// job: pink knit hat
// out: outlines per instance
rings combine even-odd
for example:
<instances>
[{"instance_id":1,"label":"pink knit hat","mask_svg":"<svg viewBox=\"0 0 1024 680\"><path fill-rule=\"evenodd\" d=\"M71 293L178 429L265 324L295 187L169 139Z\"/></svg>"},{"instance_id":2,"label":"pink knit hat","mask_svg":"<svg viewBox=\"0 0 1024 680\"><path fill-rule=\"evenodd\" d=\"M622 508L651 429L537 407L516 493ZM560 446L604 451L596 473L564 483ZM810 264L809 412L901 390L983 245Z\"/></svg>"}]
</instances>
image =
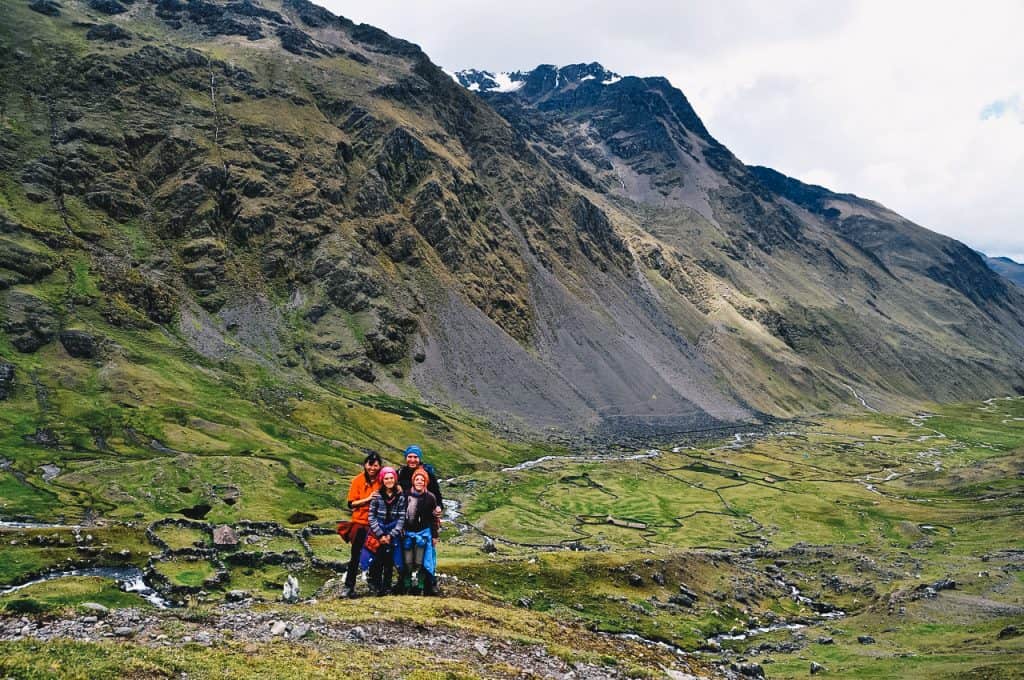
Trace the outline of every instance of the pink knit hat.
<instances>
[{"instance_id":1,"label":"pink knit hat","mask_svg":"<svg viewBox=\"0 0 1024 680\"><path fill-rule=\"evenodd\" d=\"M397 474L396 470L392 467L388 466L381 469L378 475L378 481L383 482L384 476L390 473L395 476L397 482Z\"/></svg>"}]
</instances>

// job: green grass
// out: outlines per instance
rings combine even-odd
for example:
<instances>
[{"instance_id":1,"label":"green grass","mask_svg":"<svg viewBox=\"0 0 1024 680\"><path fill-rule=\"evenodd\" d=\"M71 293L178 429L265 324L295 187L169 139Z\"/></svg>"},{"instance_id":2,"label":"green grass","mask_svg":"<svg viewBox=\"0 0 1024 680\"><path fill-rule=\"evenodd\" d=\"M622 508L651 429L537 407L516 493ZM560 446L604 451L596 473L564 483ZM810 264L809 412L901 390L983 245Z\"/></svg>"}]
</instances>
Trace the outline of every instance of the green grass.
<instances>
[{"instance_id":1,"label":"green grass","mask_svg":"<svg viewBox=\"0 0 1024 680\"><path fill-rule=\"evenodd\" d=\"M206 580L215 576L216 570L213 564L204 560L195 560L173 559L161 562L157 566L157 571L164 575L175 585L194 587L201 587Z\"/></svg>"},{"instance_id":2,"label":"green grass","mask_svg":"<svg viewBox=\"0 0 1024 680\"><path fill-rule=\"evenodd\" d=\"M304 552L301 544L297 538L283 537L275 536L271 537L265 536L258 537L242 537L239 549L243 551L277 553L283 553L287 551L295 551L301 554ZM340 542L341 540L338 536L328 537L333 538ZM250 538L256 538L256 542L250 542Z\"/></svg>"},{"instance_id":3,"label":"green grass","mask_svg":"<svg viewBox=\"0 0 1024 680\"><path fill-rule=\"evenodd\" d=\"M101 372L82 362L55 362L50 348L16 362L46 387L50 409L40 414L31 380L0 411L0 443L19 444L14 468L26 477L24 484L9 473L0 478L0 499L7 513L78 519L90 508L109 520L136 523L124 536L96 538L128 549L133 562L156 550L140 539L143 524L206 502L209 521L272 520L285 524L294 511L311 512L323 526L345 517L343 498L364 446L376 449L397 464L405 444L417 442L444 476L458 475L445 489L475 530L460 534L447 524L439 554L442 572L479 586L473 595L511 612L528 597L530 613L605 632L633 632L696 650L707 637L758 621L814 615L764 574L775 557L752 564L721 561L716 554L761 545L781 556L788 579L807 593L851 613L834 627L850 631L831 648L814 649L814 659L850 677L925 677L1008 672L1023 656L1017 644L993 642L1006 617L970 615L970 596L1012 607L1024 602L1024 581L993 576L1014 563L1004 551L1024 542L1019 520L1024 439L1024 400L996 401L991 411L979 403L935 408L938 415L917 427L904 416L871 415L826 419L801 427L798 434L752 440L739 446L719 441L646 460L603 463L556 460L519 472L501 469L526 459L566 453L549 447L502 442L471 417L392 397L375 397L306 386L301 399L282 395L280 375L232 370L180 351L174 340L159 332L129 333L94 322L133 359L108 363ZM40 547L21 541L0 551L0 580L6 581L80 557L65 534L65 544ZM884 616L888 596L946 577L958 580L958 592L938 595L955 619L938 627L912 600L905 620ZM289 571L283 566L231 567L229 585L274 602ZM198 587L214 573L208 561L173 561L159 567L175 583ZM806 651L772 654L771 676L802 677L809 662ZM41 426L56 428L71 446L59 451L24 445L23 437ZM310 538L316 556L345 563L349 546L331 535ZM294 538L266 538L241 549L277 552L301 548ZM299 572L302 593L313 594L334 574L305 568ZM193 530L163 529L160 534L177 548L208 539ZM668 605L680 582L701 595L693 608ZM587 551L538 553L531 545L556 546L575 543ZM63 473L49 484L41 480L39 465L57 463ZM479 530L499 539L498 555L485 556ZM183 652L168 652L193 671L200 663ZM104 433L108 450L99 451L92 440L95 428ZM874 647L855 643L862 631L880 640ZM834 624L821 624L805 632L812 641ZM129 653L120 663L143 663L142 651ZM743 654L760 640L728 644ZM745 588L758 594L741 603L734 596ZM806 546L829 546L824 554L799 552ZM151 438L175 451L157 451L148 443ZM642 576L642 585L629 585L630 573ZM88 270L71 283L87 286ZM45 609L60 606L35 596Z\"/></svg>"},{"instance_id":4,"label":"green grass","mask_svg":"<svg viewBox=\"0 0 1024 680\"><path fill-rule=\"evenodd\" d=\"M155 530L156 535L161 539L166 542L171 550L179 550L188 548L203 547L210 547L212 544L212 538L205 532L188 527L180 527L171 525L161 527Z\"/></svg>"},{"instance_id":5,"label":"green grass","mask_svg":"<svg viewBox=\"0 0 1024 680\"><path fill-rule=\"evenodd\" d=\"M253 645L237 643L224 647L208 649L195 645L169 649L148 649L144 647L106 643L89 643L56 641L45 645L28 642L0 642L0 671L14 677L37 678L85 679L99 677L127 677L172 678L186 674L191 678L226 679L242 676L254 678L325 678L350 677L372 668L384 677L406 677L420 680L477 678L486 676L465 670L464 664L414 650L399 650L382 656L374 650L351 644L332 643L321 649L284 643Z\"/></svg>"}]
</instances>

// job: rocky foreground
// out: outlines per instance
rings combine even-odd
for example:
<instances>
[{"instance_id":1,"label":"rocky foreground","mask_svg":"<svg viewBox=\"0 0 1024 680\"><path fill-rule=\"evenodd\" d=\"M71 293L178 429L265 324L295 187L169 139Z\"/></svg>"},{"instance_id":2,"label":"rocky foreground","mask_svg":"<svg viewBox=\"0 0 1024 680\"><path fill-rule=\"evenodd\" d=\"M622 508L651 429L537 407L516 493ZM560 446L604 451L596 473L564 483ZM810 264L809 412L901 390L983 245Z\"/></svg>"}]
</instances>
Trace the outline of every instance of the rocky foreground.
<instances>
[{"instance_id":1,"label":"rocky foreground","mask_svg":"<svg viewBox=\"0 0 1024 680\"><path fill-rule=\"evenodd\" d=\"M211 649L247 657L278 653L280 646L298 647L319 657L318 665L344 672L349 668L344 657L367 653L372 657L397 657L409 652L422 659L422 668L431 669L437 660L460 665L465 677L528 677L590 679L634 677L639 668L678 680L692 680L705 677L735 677L734 670L705 668L702 663L653 643L576 631L593 650L616 650L621 657L633 659L624 665L605 655L592 660L577 658L556 646L523 636L505 637L500 630L473 632L461 628L466 600L451 600L452 615L416 621L422 598L401 598L397 609L407 608L410 619L392 618L398 599L337 602L318 614L316 599L295 606L258 604L249 599L198 610L144 610L135 608L111 609L97 603L84 603L76 615L42 619L28 616L0 618L0 642L48 642L71 641L93 644L118 644L133 647L173 651Z\"/></svg>"}]
</instances>

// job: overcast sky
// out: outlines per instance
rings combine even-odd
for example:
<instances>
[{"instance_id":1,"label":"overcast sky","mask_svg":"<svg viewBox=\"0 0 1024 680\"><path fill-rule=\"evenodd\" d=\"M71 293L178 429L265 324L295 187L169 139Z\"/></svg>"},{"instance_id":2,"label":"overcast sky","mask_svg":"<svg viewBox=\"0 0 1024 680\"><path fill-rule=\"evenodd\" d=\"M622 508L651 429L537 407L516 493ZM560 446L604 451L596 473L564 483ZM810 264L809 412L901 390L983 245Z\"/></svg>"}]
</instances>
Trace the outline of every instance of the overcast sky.
<instances>
[{"instance_id":1,"label":"overcast sky","mask_svg":"<svg viewBox=\"0 0 1024 680\"><path fill-rule=\"evenodd\" d=\"M315 0L335 12L419 44L437 64L447 69L526 70L544 62L558 65L595 61L620 74L665 76L688 97L712 134L746 163L765 165L800 179L876 200L918 223L992 254L1024 259L1024 3L1020 0L970 2L853 0L717 0L713 2L532 0L493 2L477 0Z\"/></svg>"}]
</instances>

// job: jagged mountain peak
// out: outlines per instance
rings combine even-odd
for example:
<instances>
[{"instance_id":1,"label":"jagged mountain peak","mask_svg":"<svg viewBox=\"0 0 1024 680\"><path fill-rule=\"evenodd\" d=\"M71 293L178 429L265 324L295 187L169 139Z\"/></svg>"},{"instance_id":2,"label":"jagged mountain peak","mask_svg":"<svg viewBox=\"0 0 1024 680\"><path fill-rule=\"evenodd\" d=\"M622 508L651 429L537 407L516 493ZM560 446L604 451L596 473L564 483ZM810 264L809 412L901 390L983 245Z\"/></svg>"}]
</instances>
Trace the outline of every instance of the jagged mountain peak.
<instances>
[{"instance_id":1,"label":"jagged mountain peak","mask_svg":"<svg viewBox=\"0 0 1024 680\"><path fill-rule=\"evenodd\" d=\"M502 93L516 91L524 85L529 72L516 71L512 72L495 72L472 69L465 69L450 74L454 80L467 89L476 92L495 92Z\"/></svg>"},{"instance_id":2,"label":"jagged mountain peak","mask_svg":"<svg viewBox=\"0 0 1024 680\"><path fill-rule=\"evenodd\" d=\"M606 69L596 61L588 64L581 63L559 66L543 64L530 71L496 72L472 69L461 70L452 74L453 78L463 86L472 91L486 93L504 93L519 92L532 98L556 90L575 86L592 80L596 84L605 86L612 85L622 80L622 76Z\"/></svg>"}]
</instances>

